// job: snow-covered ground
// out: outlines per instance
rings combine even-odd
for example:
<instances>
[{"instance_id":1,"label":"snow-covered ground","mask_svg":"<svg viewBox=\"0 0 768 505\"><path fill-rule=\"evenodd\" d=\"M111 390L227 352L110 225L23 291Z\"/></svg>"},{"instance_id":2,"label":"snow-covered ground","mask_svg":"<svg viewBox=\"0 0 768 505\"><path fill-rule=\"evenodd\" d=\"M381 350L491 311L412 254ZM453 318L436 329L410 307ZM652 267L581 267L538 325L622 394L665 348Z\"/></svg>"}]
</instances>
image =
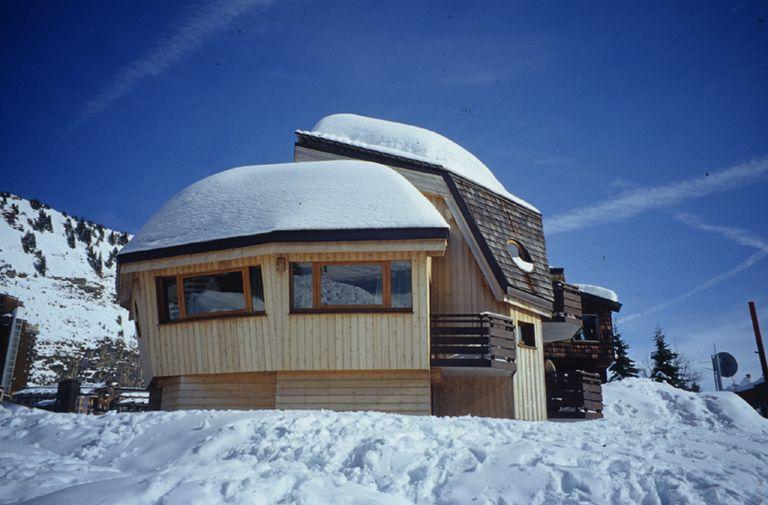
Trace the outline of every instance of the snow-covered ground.
<instances>
[{"instance_id":1,"label":"snow-covered ground","mask_svg":"<svg viewBox=\"0 0 768 505\"><path fill-rule=\"evenodd\" d=\"M346 413L295 411L201 411L105 415L101 417L49 413L16 407L0 407L0 502L64 504L95 503L123 504L308 503L331 504L466 503L488 504L539 503L765 503L768 492L765 467L768 456L768 424L733 393L692 394L641 379L606 386L607 416L605 420L575 423L529 422L475 418L414 417L374 413Z\"/></svg>"}]
</instances>

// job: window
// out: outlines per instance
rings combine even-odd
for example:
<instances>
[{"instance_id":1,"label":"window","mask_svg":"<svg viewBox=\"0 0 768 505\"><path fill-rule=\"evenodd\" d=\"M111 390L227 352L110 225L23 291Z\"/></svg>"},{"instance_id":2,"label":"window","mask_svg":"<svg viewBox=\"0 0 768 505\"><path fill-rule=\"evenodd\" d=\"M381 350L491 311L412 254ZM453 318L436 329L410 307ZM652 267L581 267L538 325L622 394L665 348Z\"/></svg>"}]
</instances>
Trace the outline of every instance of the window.
<instances>
[{"instance_id":1,"label":"window","mask_svg":"<svg viewBox=\"0 0 768 505\"><path fill-rule=\"evenodd\" d=\"M219 274L206 275L184 278L183 283L185 311L185 315L190 316L220 312L236 312L245 310L245 293L242 272L238 271Z\"/></svg>"},{"instance_id":2,"label":"window","mask_svg":"<svg viewBox=\"0 0 768 505\"><path fill-rule=\"evenodd\" d=\"M263 284L261 266L249 267L249 274L252 309L255 312L265 312L265 306Z\"/></svg>"},{"instance_id":3,"label":"window","mask_svg":"<svg viewBox=\"0 0 768 505\"><path fill-rule=\"evenodd\" d=\"M519 341L522 345L530 347L536 347L535 330L534 324L525 322L518 322L518 327Z\"/></svg>"},{"instance_id":4,"label":"window","mask_svg":"<svg viewBox=\"0 0 768 505\"><path fill-rule=\"evenodd\" d=\"M394 308L412 308L412 290L411 263L407 261L393 261L390 267L391 278L390 282L391 288L391 306Z\"/></svg>"},{"instance_id":5,"label":"window","mask_svg":"<svg viewBox=\"0 0 768 505\"><path fill-rule=\"evenodd\" d=\"M180 311L177 284L177 277L165 277L159 278L158 287L159 312L161 321L165 322L178 320L180 317Z\"/></svg>"},{"instance_id":6,"label":"window","mask_svg":"<svg viewBox=\"0 0 768 505\"><path fill-rule=\"evenodd\" d=\"M597 315L585 314L582 317L582 327L573 340L592 341L598 341L600 336L599 318Z\"/></svg>"},{"instance_id":7,"label":"window","mask_svg":"<svg viewBox=\"0 0 768 505\"><path fill-rule=\"evenodd\" d=\"M251 313L261 314L265 311L262 272L260 266L221 272L163 277L158 278L158 311L161 322L169 322L199 317L223 315L239 315Z\"/></svg>"},{"instance_id":8,"label":"window","mask_svg":"<svg viewBox=\"0 0 768 505\"><path fill-rule=\"evenodd\" d=\"M533 260L525 248L517 240L507 240L507 250L514 264L523 271L527 273L533 272L534 268Z\"/></svg>"},{"instance_id":9,"label":"window","mask_svg":"<svg viewBox=\"0 0 768 505\"><path fill-rule=\"evenodd\" d=\"M291 263L291 298L293 311L341 310L410 310L412 306L411 271L411 261L395 261L391 262L329 263Z\"/></svg>"}]
</instances>

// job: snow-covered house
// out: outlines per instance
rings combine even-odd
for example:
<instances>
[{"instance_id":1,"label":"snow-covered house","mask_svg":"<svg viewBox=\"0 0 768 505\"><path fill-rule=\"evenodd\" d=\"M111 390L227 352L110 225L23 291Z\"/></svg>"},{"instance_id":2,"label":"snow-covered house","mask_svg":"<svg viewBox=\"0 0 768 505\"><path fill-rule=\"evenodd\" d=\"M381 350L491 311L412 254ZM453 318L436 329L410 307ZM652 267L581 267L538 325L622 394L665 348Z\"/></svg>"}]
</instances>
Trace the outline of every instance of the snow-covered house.
<instances>
[{"instance_id":1,"label":"snow-covered house","mask_svg":"<svg viewBox=\"0 0 768 505\"><path fill-rule=\"evenodd\" d=\"M441 135L416 127L348 114L324 117L311 131L298 131L293 164L240 167L211 176L185 189L164 205L119 254L119 301L136 320L145 379L151 382L154 402L164 409L201 407L362 409L441 415L475 415L538 420L547 419L542 324L551 317L554 298L540 213L534 206L507 191L488 168L473 155Z\"/></svg>"},{"instance_id":2,"label":"snow-covered house","mask_svg":"<svg viewBox=\"0 0 768 505\"><path fill-rule=\"evenodd\" d=\"M430 283L431 349L433 380L433 413L451 415L468 414L537 420L546 418L546 401L541 323L552 315L553 294L540 212L531 204L507 191L487 166L465 149L437 133L418 127L349 114L335 114L321 119L311 131L298 130L293 159L298 162L338 159L357 159L385 164L400 173L425 196L448 222L450 229L445 255L433 258ZM474 361L469 352L482 328L488 326L490 348L480 350ZM503 374L505 357L511 357L511 373ZM513 349L505 339L512 335Z\"/></svg>"}]
</instances>

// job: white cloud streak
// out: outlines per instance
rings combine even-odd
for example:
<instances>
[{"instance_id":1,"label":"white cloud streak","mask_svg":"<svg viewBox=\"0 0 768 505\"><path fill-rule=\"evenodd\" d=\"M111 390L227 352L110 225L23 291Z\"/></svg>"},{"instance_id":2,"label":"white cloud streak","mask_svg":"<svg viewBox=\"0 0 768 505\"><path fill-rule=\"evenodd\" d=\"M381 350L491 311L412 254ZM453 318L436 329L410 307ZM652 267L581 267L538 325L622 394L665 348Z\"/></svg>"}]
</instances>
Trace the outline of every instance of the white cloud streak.
<instances>
[{"instance_id":1,"label":"white cloud streak","mask_svg":"<svg viewBox=\"0 0 768 505\"><path fill-rule=\"evenodd\" d=\"M579 230L594 225L622 221L647 211L672 207L684 201L749 185L768 178L768 157L762 157L704 176L660 186L633 190L597 204L578 208L555 216L545 221L545 232L549 235Z\"/></svg>"},{"instance_id":2,"label":"white cloud streak","mask_svg":"<svg viewBox=\"0 0 768 505\"><path fill-rule=\"evenodd\" d=\"M274 0L218 0L192 6L149 50L134 61L120 68L104 90L87 102L75 121L69 127L70 132L106 109L115 101L131 93L142 81L161 74L174 64L184 60L203 45L207 40L223 29L230 23L242 15L257 7L270 5Z\"/></svg>"},{"instance_id":3,"label":"white cloud streak","mask_svg":"<svg viewBox=\"0 0 768 505\"><path fill-rule=\"evenodd\" d=\"M768 257L768 241L747 230L741 228L710 225L704 222L694 215L679 213L674 216L679 221L698 230L716 233L727 239L744 246L753 248L758 250L745 260L734 267L711 278L699 285L676 297L654 306L642 312L628 315L617 320L619 324L630 322L663 310L727 280Z\"/></svg>"}]
</instances>

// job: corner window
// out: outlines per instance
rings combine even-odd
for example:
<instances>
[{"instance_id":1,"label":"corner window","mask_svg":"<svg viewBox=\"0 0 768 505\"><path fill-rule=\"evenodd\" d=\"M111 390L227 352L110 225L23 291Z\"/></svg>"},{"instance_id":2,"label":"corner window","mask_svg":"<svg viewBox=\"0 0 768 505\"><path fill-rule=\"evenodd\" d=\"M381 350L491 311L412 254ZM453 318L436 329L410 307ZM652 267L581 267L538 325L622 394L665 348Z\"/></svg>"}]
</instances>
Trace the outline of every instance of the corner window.
<instances>
[{"instance_id":1,"label":"corner window","mask_svg":"<svg viewBox=\"0 0 768 505\"><path fill-rule=\"evenodd\" d=\"M158 310L161 323L208 316L235 315L264 312L264 300L263 283L260 266L250 268L208 273L162 277L158 278Z\"/></svg>"},{"instance_id":2,"label":"corner window","mask_svg":"<svg viewBox=\"0 0 768 505\"><path fill-rule=\"evenodd\" d=\"M598 315L584 314L582 317L582 327L574 338L574 340L589 341L598 341L600 338L600 328Z\"/></svg>"},{"instance_id":3,"label":"corner window","mask_svg":"<svg viewBox=\"0 0 768 505\"><path fill-rule=\"evenodd\" d=\"M409 310L412 306L411 279L411 261L393 261L395 262L317 263L291 263L291 290L292 310L296 312L306 311L339 310Z\"/></svg>"},{"instance_id":4,"label":"corner window","mask_svg":"<svg viewBox=\"0 0 768 505\"><path fill-rule=\"evenodd\" d=\"M533 260L528 252L522 245L522 244L515 240L507 240L507 250L514 264L523 271L527 273L533 272L534 268Z\"/></svg>"},{"instance_id":5,"label":"corner window","mask_svg":"<svg viewBox=\"0 0 768 505\"><path fill-rule=\"evenodd\" d=\"M518 322L518 328L519 340L520 344L530 347L536 347L535 328L533 323L522 322Z\"/></svg>"}]
</instances>

